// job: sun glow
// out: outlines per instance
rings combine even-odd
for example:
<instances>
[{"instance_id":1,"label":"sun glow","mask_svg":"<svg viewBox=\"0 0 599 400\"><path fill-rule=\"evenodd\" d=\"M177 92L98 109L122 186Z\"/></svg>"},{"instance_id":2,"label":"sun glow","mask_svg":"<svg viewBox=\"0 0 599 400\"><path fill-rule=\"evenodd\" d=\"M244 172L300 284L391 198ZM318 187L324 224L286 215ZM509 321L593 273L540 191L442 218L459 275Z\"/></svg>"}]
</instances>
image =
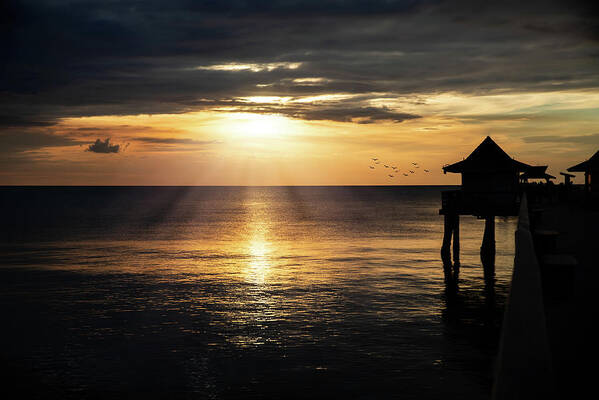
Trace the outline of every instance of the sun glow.
<instances>
[{"instance_id":1,"label":"sun glow","mask_svg":"<svg viewBox=\"0 0 599 400\"><path fill-rule=\"evenodd\" d=\"M246 113L231 113L222 125L223 133L227 133L247 137L275 137L292 134L298 132L298 123L280 115Z\"/></svg>"}]
</instances>

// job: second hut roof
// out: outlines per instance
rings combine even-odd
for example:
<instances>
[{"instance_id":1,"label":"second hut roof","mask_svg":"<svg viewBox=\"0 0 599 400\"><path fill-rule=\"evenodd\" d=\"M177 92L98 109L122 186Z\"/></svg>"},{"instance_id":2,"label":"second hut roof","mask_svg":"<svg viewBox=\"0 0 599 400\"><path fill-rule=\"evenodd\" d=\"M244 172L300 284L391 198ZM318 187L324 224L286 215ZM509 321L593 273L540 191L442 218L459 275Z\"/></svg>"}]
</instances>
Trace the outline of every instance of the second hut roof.
<instances>
[{"instance_id":1,"label":"second hut roof","mask_svg":"<svg viewBox=\"0 0 599 400\"><path fill-rule=\"evenodd\" d=\"M568 167L567 171L572 172L584 172L591 169L599 169L599 151L597 151L592 157L585 161L569 168Z\"/></svg>"}]
</instances>

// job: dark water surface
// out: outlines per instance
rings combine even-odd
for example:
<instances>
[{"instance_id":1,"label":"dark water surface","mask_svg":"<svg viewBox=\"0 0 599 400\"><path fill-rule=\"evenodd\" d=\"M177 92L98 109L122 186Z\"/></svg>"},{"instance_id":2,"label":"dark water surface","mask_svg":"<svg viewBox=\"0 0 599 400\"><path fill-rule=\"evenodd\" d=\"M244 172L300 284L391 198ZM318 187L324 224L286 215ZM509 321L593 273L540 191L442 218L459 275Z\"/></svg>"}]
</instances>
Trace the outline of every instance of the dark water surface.
<instances>
[{"instance_id":1,"label":"dark water surface","mask_svg":"<svg viewBox=\"0 0 599 400\"><path fill-rule=\"evenodd\" d=\"M494 298L486 291L478 254L484 223L472 217L461 217L462 271L459 292L451 296L446 292L439 253L444 219L438 215L441 187L172 187L14 188L1 188L0 289L3 388L18 388L24 397L53 398L419 398L489 398L501 317L512 268L515 219L497 219L497 272Z\"/></svg>"}]
</instances>

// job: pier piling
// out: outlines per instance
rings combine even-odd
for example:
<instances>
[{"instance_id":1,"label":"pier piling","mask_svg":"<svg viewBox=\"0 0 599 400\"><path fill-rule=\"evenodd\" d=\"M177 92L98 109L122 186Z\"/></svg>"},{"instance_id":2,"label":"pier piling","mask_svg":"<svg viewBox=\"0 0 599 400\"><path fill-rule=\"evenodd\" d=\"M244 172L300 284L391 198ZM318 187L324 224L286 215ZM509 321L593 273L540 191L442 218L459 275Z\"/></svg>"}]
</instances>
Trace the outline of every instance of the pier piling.
<instances>
[{"instance_id":1,"label":"pier piling","mask_svg":"<svg viewBox=\"0 0 599 400\"><path fill-rule=\"evenodd\" d=\"M455 214L453 217L454 221L453 222L453 268L454 278L457 280L459 276L460 260L460 230L459 225L460 223L459 214Z\"/></svg>"},{"instance_id":2,"label":"pier piling","mask_svg":"<svg viewBox=\"0 0 599 400\"><path fill-rule=\"evenodd\" d=\"M444 232L443 243L441 249L441 256L443 263L444 271L446 280L450 280L457 282L459 275L459 269L460 265L459 256L459 251L460 247L459 242L459 214L444 214ZM452 262L451 248L452 246L452 236L453 238L453 265Z\"/></svg>"},{"instance_id":3,"label":"pier piling","mask_svg":"<svg viewBox=\"0 0 599 400\"><path fill-rule=\"evenodd\" d=\"M495 256L496 252L495 231L495 216L485 216L485 225L482 244L480 250L480 256L483 267L485 281L488 283L492 283L495 275Z\"/></svg>"}]
</instances>

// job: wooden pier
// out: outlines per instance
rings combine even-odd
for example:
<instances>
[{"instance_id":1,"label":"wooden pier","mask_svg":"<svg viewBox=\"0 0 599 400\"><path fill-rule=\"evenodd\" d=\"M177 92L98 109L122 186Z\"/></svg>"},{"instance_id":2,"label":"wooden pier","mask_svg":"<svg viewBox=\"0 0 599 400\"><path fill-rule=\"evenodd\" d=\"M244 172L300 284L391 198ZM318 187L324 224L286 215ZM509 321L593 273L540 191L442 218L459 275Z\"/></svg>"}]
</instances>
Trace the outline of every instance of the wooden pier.
<instances>
[{"instance_id":1,"label":"wooden pier","mask_svg":"<svg viewBox=\"0 0 599 400\"><path fill-rule=\"evenodd\" d=\"M571 194L565 198L560 195L560 188L554 186L545 198L537 196L535 202L523 201L516 233L514 267L502 325L502 331L496 365L493 393L493 400L522 398L565 399L586 397L594 388L594 369L589 367L588 361L594 358L595 339L594 316L599 305L596 294L596 269L599 264L599 254L596 249L599 236L599 202L590 197L581 186L570 188Z\"/></svg>"},{"instance_id":2,"label":"wooden pier","mask_svg":"<svg viewBox=\"0 0 599 400\"><path fill-rule=\"evenodd\" d=\"M534 243L526 197L524 196L521 206L515 240L515 253L511 287L504 315L493 390L493 400L534 398L555 399L554 373L553 373L546 319L541 273Z\"/></svg>"},{"instance_id":3,"label":"wooden pier","mask_svg":"<svg viewBox=\"0 0 599 400\"><path fill-rule=\"evenodd\" d=\"M596 268L599 263L599 253L596 248L599 231L599 191L592 187L592 174L599 175L599 151L586 161L569 168L569 172L585 172L584 188L572 185L574 175L562 172L564 183L559 187L550 182L554 177L546 173L546 166L533 167L512 159L488 137L465 160L444 167L444 172L462 173L461 189L442 192L442 206L439 213L444 216L445 228L441 253L446 278L456 284L459 276L459 215L473 215L486 221L481 248L481 258L486 284L494 281L495 235L494 216L519 216L515 240L514 268L503 321L492 394L492 399L539 398L548 399L581 398L593 390L593 369L588 367L588 360L594 357L589 353L594 343L594 315L599 307L596 294ZM545 180L542 185L527 183L533 179ZM451 252L453 243L453 263Z\"/></svg>"}]
</instances>

